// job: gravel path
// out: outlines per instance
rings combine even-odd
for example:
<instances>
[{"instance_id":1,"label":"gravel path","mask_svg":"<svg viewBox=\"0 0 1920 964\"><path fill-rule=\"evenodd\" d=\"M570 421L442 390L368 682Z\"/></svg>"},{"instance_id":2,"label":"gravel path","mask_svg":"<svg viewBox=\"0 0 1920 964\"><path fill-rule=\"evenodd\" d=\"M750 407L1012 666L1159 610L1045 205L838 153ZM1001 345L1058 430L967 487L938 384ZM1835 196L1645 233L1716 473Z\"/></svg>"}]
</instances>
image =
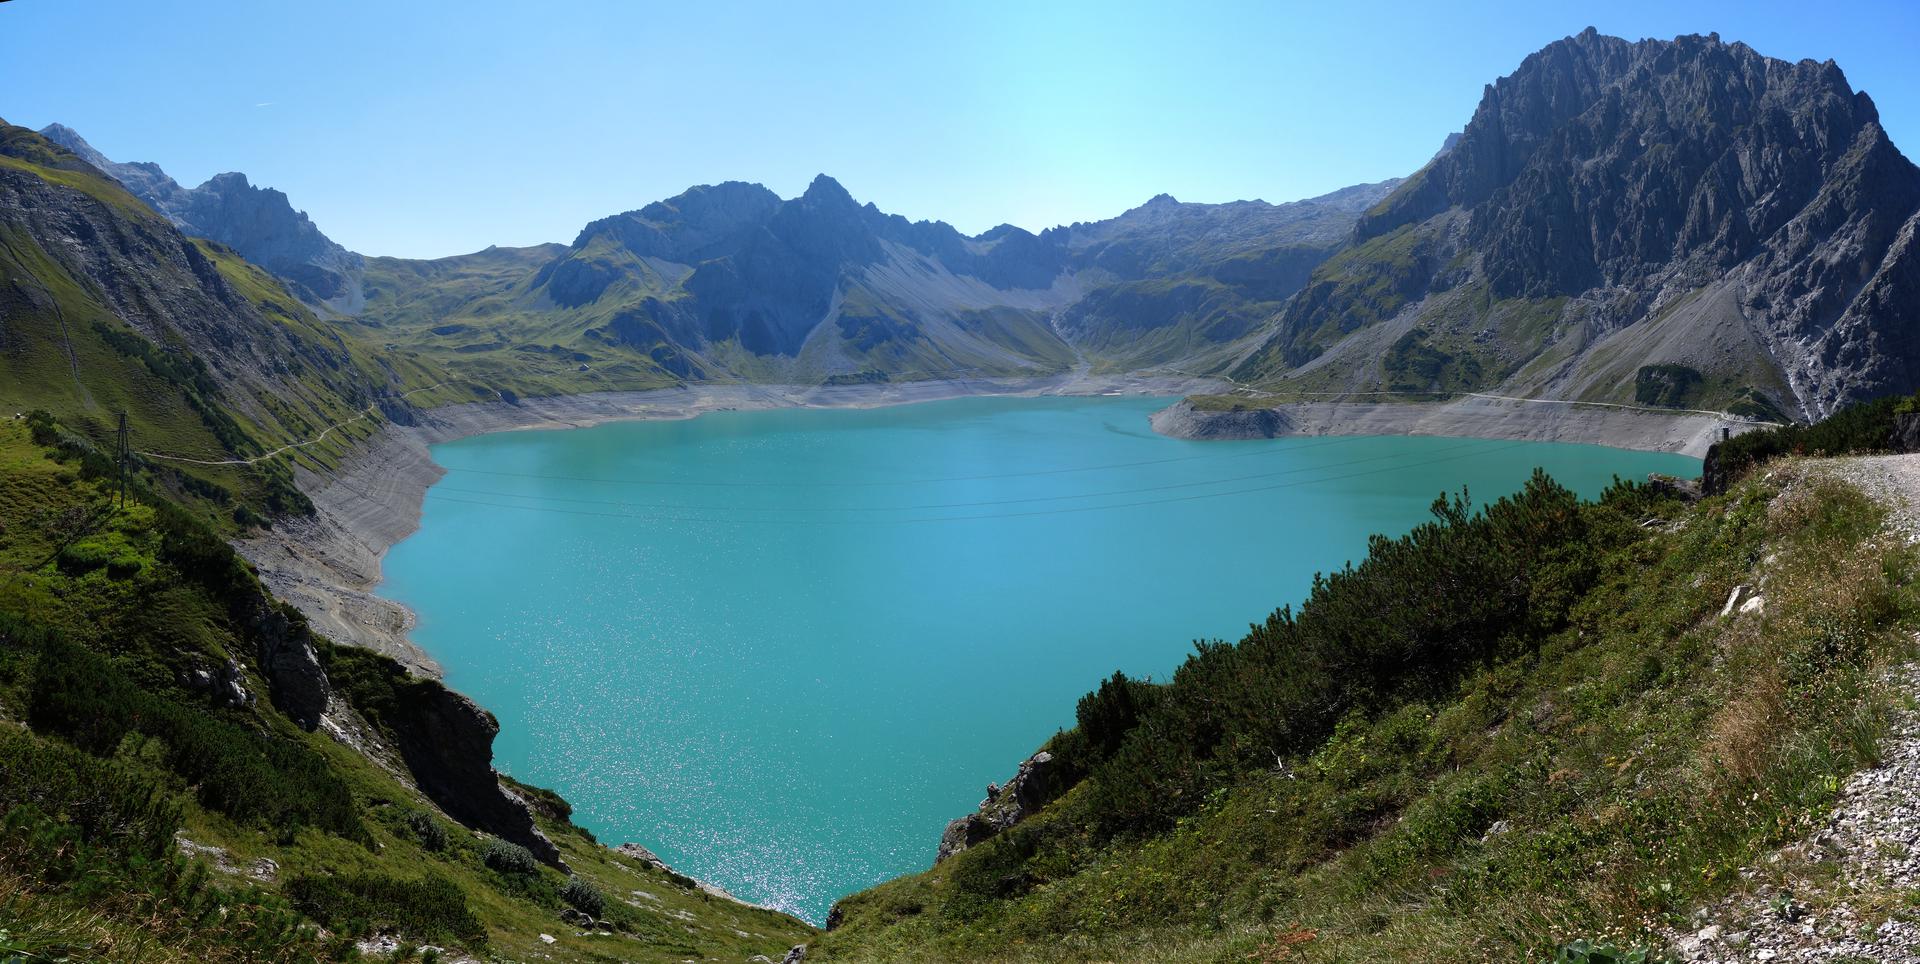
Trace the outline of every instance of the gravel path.
<instances>
[{"instance_id":1,"label":"gravel path","mask_svg":"<svg viewBox=\"0 0 1920 964\"><path fill-rule=\"evenodd\" d=\"M1920 542L1920 454L1844 458L1812 463L1841 477L1888 507L1891 513L1889 525L1911 542Z\"/></svg>"},{"instance_id":2,"label":"gravel path","mask_svg":"<svg viewBox=\"0 0 1920 964\"><path fill-rule=\"evenodd\" d=\"M1684 960L1718 962L1747 961L1920 964L1920 926L1914 915L1920 904L1920 708L1909 698L1896 707L1880 764L1849 777L1842 787L1832 816L1823 830L1742 872L1750 888L1696 914L1695 931L1673 935L1673 948ZM1888 525L1911 542L1920 542L1920 454L1839 459L1817 464L1821 470L1834 473L1885 504L1891 513ZM1889 673L1896 692L1920 695L1920 667L1909 663Z\"/></svg>"}]
</instances>

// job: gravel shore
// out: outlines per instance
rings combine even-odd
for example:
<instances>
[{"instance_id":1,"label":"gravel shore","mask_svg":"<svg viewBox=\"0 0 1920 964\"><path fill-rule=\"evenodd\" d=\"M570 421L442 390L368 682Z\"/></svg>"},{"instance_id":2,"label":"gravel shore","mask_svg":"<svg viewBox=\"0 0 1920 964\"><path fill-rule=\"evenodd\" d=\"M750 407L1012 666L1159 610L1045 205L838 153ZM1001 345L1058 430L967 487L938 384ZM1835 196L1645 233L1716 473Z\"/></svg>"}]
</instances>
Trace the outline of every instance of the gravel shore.
<instances>
[{"instance_id":1,"label":"gravel shore","mask_svg":"<svg viewBox=\"0 0 1920 964\"><path fill-rule=\"evenodd\" d=\"M430 445L480 434L502 431L583 427L619 420L692 418L707 412L785 408L869 408L974 396L1147 395L1176 396L1221 389L1220 383L1194 377L1137 375L1100 376L1079 372L1039 379L975 379L836 386L708 385L651 391L598 393L445 406L421 413L414 426L390 424L339 469L326 477L296 468L296 481L317 507L314 517L279 521L271 531L236 544L275 595L299 608L319 632L338 642L362 646L390 655L420 672L438 676L439 666L407 638L416 618L406 607L375 595L386 550L418 529L425 491L445 473L430 457Z\"/></svg>"},{"instance_id":2,"label":"gravel shore","mask_svg":"<svg viewBox=\"0 0 1920 964\"><path fill-rule=\"evenodd\" d=\"M691 418L707 412L783 408L867 408L973 396L1146 395L1178 396L1223 390L1225 383L1197 377L1158 375L1103 376L1077 372L1039 379L973 379L837 386L709 385L639 392L615 392L451 405L423 412L414 426L390 425L329 477L296 469L296 481L317 507L315 517L279 522L272 531L237 544L275 594L299 607L319 631L337 641L382 651L425 673L438 675L438 665L407 638L416 618L405 607L376 595L384 553L418 528L424 492L445 473L430 458L429 445L474 435L511 430L581 427L617 420ZM1406 434L1580 442L1699 456L1717 436L1720 423L1711 417L1518 404L1467 398L1444 404L1311 403L1264 410L1257 423L1195 411L1184 401L1154 414L1151 424L1161 434L1189 438L1253 438L1297 434Z\"/></svg>"},{"instance_id":3,"label":"gravel shore","mask_svg":"<svg viewBox=\"0 0 1920 964\"><path fill-rule=\"evenodd\" d=\"M1739 433L1753 426L1694 413L1666 413L1554 403L1467 397L1439 403L1379 402L1300 402L1234 411L1199 410L1185 400L1153 415L1154 430L1173 437L1196 439L1252 439L1299 435L1423 435L1585 443L1702 457L1724 427Z\"/></svg>"}]
</instances>

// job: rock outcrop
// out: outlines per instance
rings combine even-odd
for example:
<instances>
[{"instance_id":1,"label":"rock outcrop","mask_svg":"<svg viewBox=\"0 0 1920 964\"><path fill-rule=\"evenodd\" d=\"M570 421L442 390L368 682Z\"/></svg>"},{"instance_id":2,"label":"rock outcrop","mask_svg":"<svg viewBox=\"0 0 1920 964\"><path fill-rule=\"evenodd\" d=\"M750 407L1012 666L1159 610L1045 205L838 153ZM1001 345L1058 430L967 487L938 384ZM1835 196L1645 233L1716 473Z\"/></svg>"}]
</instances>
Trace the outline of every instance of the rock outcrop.
<instances>
[{"instance_id":1,"label":"rock outcrop","mask_svg":"<svg viewBox=\"0 0 1920 964\"><path fill-rule=\"evenodd\" d=\"M626 842L614 848L614 852L644 866L664 874L676 882L689 887L700 886L698 881L673 869L645 846L634 842Z\"/></svg>"},{"instance_id":2,"label":"rock outcrop","mask_svg":"<svg viewBox=\"0 0 1920 964\"><path fill-rule=\"evenodd\" d=\"M1222 440L1275 438L1293 433L1296 419L1281 408L1256 406L1247 408L1200 411L1191 401L1181 401L1152 415L1153 428L1159 433L1173 437L1202 440Z\"/></svg>"},{"instance_id":3,"label":"rock outcrop","mask_svg":"<svg viewBox=\"0 0 1920 964\"><path fill-rule=\"evenodd\" d=\"M331 689L302 616L288 606L275 604L262 614L254 629L258 647L257 657L262 674L266 677L273 703L297 724L310 731L317 727L328 703Z\"/></svg>"},{"instance_id":4,"label":"rock outcrop","mask_svg":"<svg viewBox=\"0 0 1920 964\"><path fill-rule=\"evenodd\" d=\"M198 668L185 671L181 674L180 681L187 689L204 694L214 705L232 708L241 708L253 705L256 696L245 686L245 675L240 665L231 659L226 661L213 668Z\"/></svg>"},{"instance_id":5,"label":"rock outcrop","mask_svg":"<svg viewBox=\"0 0 1920 964\"><path fill-rule=\"evenodd\" d=\"M1003 785L990 785L977 811L951 821L942 836L936 852L936 862L943 861L1014 826L1042 808L1068 789L1052 754L1042 750L1021 763L1014 776Z\"/></svg>"},{"instance_id":6,"label":"rock outcrop","mask_svg":"<svg viewBox=\"0 0 1920 964\"><path fill-rule=\"evenodd\" d=\"M507 787L493 766L492 747L500 727L495 717L466 696L446 688L438 679L416 675L400 662L384 656L338 647L328 650L326 666L338 695L369 725L371 732L403 765L415 786L448 816L466 826L523 846L542 861L565 870L558 848L537 828L529 802Z\"/></svg>"},{"instance_id":7,"label":"rock outcrop","mask_svg":"<svg viewBox=\"0 0 1920 964\"><path fill-rule=\"evenodd\" d=\"M1889 447L1895 452L1906 453L1920 452L1920 413L1899 413L1894 416L1894 427Z\"/></svg>"},{"instance_id":8,"label":"rock outcrop","mask_svg":"<svg viewBox=\"0 0 1920 964\"><path fill-rule=\"evenodd\" d=\"M406 689L399 704L380 716L417 786L450 817L470 827L480 829L527 848L542 862L565 869L557 847L535 826L528 803L504 788L492 764L492 745L500 729L495 717L470 699L443 686L437 680L415 679Z\"/></svg>"}]
</instances>

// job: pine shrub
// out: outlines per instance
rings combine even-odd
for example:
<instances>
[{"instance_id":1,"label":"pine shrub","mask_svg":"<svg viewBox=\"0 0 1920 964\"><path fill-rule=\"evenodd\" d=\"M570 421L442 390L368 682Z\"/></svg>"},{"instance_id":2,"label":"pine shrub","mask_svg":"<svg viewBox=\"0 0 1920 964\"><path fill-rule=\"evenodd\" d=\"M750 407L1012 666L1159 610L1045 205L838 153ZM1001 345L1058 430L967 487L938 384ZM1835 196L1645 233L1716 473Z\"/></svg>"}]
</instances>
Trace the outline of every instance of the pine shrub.
<instances>
[{"instance_id":1,"label":"pine shrub","mask_svg":"<svg viewBox=\"0 0 1920 964\"><path fill-rule=\"evenodd\" d=\"M487 867L505 874L531 875L538 871L539 863L527 848L498 838L489 841L483 855L483 861Z\"/></svg>"}]
</instances>

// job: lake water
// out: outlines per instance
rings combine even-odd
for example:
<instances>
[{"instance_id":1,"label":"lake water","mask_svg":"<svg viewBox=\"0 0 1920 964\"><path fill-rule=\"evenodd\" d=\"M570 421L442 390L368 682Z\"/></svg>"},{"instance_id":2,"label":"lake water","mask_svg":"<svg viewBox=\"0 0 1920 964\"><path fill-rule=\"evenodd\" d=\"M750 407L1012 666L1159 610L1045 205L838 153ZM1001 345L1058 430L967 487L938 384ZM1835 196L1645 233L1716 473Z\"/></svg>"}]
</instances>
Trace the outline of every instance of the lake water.
<instances>
[{"instance_id":1,"label":"lake water","mask_svg":"<svg viewBox=\"0 0 1920 964\"><path fill-rule=\"evenodd\" d=\"M1146 416L1170 400L1135 398L976 398L871 410L782 410L475 437L435 447L433 456L451 472L428 493L421 531L390 552L382 592L419 612L414 639L445 666L448 682L498 714L497 765L518 778L559 790L603 842L641 841L679 870L819 922L834 898L930 863L941 830L1073 715L1074 700L1114 670L1164 678L1200 638L1235 638L1280 605L1302 599L1314 574L1362 554L1369 532L1401 533L1424 519L1435 496L1465 486L1481 501L1516 490L1537 465L1588 497L1617 475L1697 474L1698 460L1588 446L1442 438L1358 437L1199 443L1153 435Z\"/></svg>"}]
</instances>

